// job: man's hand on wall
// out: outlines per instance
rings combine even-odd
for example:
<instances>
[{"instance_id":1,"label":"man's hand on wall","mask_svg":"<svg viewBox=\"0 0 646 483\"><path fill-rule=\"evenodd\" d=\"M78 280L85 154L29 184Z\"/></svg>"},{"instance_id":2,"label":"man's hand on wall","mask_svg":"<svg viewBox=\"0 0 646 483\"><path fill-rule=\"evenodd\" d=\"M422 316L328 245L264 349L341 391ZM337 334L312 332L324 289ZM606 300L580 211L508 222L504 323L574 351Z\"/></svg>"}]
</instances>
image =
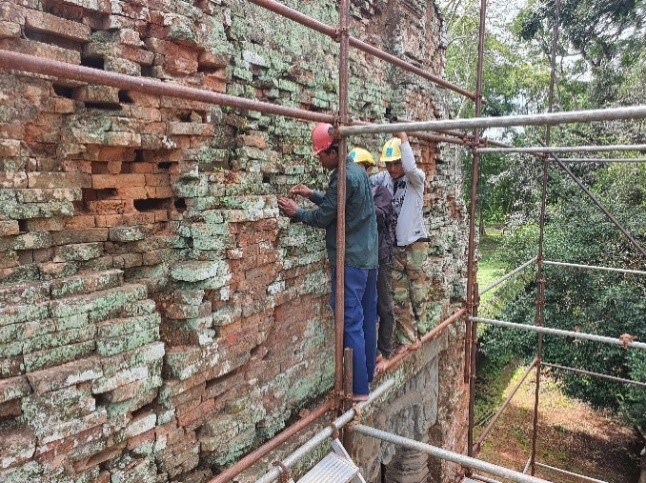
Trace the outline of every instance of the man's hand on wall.
<instances>
[{"instance_id":1,"label":"man's hand on wall","mask_svg":"<svg viewBox=\"0 0 646 483\"><path fill-rule=\"evenodd\" d=\"M296 185L290 189L289 196L293 198L297 195L299 195L305 198L309 199L313 192L313 190L303 184L300 184Z\"/></svg>"},{"instance_id":2,"label":"man's hand on wall","mask_svg":"<svg viewBox=\"0 0 646 483\"><path fill-rule=\"evenodd\" d=\"M294 200L286 197L282 197L278 199L278 206L282 213L291 218L295 216L298 206Z\"/></svg>"}]
</instances>

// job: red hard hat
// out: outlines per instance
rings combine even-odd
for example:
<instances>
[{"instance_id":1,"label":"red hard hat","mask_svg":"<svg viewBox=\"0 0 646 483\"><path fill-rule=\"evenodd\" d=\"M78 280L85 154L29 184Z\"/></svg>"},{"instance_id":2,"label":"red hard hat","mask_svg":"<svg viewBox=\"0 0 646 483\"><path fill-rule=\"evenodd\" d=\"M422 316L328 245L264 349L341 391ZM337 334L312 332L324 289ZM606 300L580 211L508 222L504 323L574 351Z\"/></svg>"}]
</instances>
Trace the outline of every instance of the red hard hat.
<instances>
[{"instance_id":1,"label":"red hard hat","mask_svg":"<svg viewBox=\"0 0 646 483\"><path fill-rule=\"evenodd\" d=\"M323 123L318 123L312 131L311 135L314 152L316 154L326 150L333 144L335 140L331 133L332 133L334 128L331 124Z\"/></svg>"}]
</instances>

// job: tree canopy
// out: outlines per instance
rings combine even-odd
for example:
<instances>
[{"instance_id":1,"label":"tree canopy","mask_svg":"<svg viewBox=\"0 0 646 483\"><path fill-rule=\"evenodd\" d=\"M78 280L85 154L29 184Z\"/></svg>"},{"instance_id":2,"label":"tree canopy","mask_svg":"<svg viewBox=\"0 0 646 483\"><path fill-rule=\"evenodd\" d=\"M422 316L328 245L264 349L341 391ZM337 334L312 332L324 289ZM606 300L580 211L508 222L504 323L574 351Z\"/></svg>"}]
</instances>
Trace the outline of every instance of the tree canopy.
<instances>
[{"instance_id":1,"label":"tree canopy","mask_svg":"<svg viewBox=\"0 0 646 483\"><path fill-rule=\"evenodd\" d=\"M646 3L642 0L561 0L554 111L588 109L644 103L646 94ZM492 116L546 112L550 72L550 52L556 7L555 0L528 0L518 11L510 12L508 5L495 0L490 2L486 43L484 93L486 100L484 115ZM618 337L625 333L646 341L646 282L642 276L551 266L545 266L546 290L545 319L548 326ZM544 247L546 259L589 265L645 270L644 259L568 177L552 165L549 175ZM541 170L541 161L531 155L483 155L479 183L480 223L504 223L508 234L502 256L510 270L537 255ZM646 244L646 164L592 164L572 165L572 170L644 248ZM545 345L545 361L646 382L646 356L643 352L548 336ZM478 1L444 1L448 42L447 76L454 81L473 88L477 45ZM569 392L595 404L614 408L635 424L646 426L646 390L590 377L558 373ZM646 123L621 121L570 125L551 128L551 145L645 144ZM493 317L516 322L533 323L536 297L534 274L529 271L502 290ZM486 353L499 355L516 352L533 358L537 335L510 333L508 329L490 328L485 334L481 345ZM515 145L536 146L545 141L545 128L527 127L483 133ZM471 115L470 105L457 100L453 108L459 117ZM631 152L625 157L644 157L645 153ZM465 173L470 173L468 157L465 153Z\"/></svg>"}]
</instances>

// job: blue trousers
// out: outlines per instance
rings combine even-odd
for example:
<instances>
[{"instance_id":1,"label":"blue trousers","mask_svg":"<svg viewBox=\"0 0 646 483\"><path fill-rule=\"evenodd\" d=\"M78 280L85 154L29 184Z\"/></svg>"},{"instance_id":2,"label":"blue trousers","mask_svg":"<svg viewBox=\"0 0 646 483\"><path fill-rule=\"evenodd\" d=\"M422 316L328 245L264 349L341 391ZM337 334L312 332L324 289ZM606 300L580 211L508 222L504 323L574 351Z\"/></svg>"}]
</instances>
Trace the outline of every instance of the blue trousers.
<instances>
[{"instance_id":1,"label":"blue trousers","mask_svg":"<svg viewBox=\"0 0 646 483\"><path fill-rule=\"evenodd\" d=\"M353 349L353 395L369 395L369 384L373 379L376 364L377 328L377 270L360 269L347 266L343 269L345 277L344 282L345 293L344 304L344 346ZM332 269L332 308L335 309L336 277L336 271Z\"/></svg>"}]
</instances>

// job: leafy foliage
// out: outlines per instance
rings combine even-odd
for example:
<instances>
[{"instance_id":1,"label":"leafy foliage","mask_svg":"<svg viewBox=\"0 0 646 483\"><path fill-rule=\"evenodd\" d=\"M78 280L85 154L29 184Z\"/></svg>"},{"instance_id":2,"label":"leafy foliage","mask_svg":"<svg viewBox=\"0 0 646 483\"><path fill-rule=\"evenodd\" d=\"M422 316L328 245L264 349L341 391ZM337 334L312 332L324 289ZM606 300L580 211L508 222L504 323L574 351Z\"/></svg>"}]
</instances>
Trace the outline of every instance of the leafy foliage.
<instances>
[{"instance_id":1,"label":"leafy foliage","mask_svg":"<svg viewBox=\"0 0 646 483\"><path fill-rule=\"evenodd\" d=\"M616 338L627 332L641 341L646 340L646 281L641 276L603 271L544 265L544 276L546 280L545 303L545 325L567 330L587 332ZM579 196L554 207L545 231L545 255L547 260L560 260L587 265L643 269L643 264L635 250L615 228L606 221L604 216L583 197ZM547 362L576 367L619 377L644 381L646 361L643 351L553 336L545 336L544 357ZM598 175L595 187L600 195L612 192L615 216L643 245L646 240L646 218L644 197L646 188L646 166L628 167L624 165L606 169ZM637 424L646 425L646 412L639 410L646 405L646 390L592 377L563 373L561 377L569 393L599 406L619 408ZM534 323L535 281L527 278L505 290L497 317L519 323ZM520 334L492 328L485 334L482 344L488 353L523 354L528 360L534 356L537 336L530 333ZM536 225L524 225L506 239L504 253L510 267L517 266L536 254L537 229Z\"/></svg>"}]
</instances>

